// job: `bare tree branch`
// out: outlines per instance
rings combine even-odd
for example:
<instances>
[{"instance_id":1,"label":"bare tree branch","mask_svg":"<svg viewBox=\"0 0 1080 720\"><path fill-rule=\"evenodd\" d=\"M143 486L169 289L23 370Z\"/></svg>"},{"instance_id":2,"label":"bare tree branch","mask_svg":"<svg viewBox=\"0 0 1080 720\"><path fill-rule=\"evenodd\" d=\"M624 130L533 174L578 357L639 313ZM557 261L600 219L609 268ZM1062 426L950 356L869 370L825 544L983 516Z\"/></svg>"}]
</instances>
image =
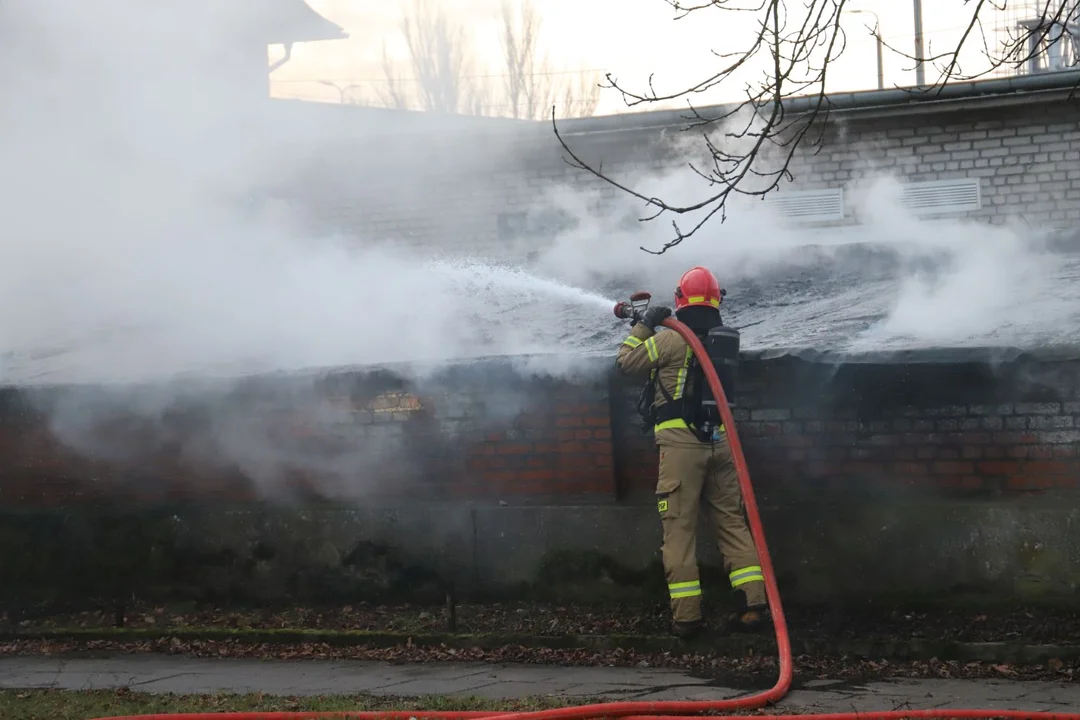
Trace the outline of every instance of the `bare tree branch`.
<instances>
[{"instance_id":1,"label":"bare tree branch","mask_svg":"<svg viewBox=\"0 0 1080 720\"><path fill-rule=\"evenodd\" d=\"M589 117L595 114L600 98L601 85L597 74L582 70L578 73L570 76L563 82L562 97L562 102L564 109L563 117ZM540 114L545 111L545 107L539 107ZM537 116L538 120L543 118Z\"/></svg>"},{"instance_id":2,"label":"bare tree branch","mask_svg":"<svg viewBox=\"0 0 1080 720\"><path fill-rule=\"evenodd\" d=\"M720 66L679 91L657 93L650 75L644 89L630 90L608 73L605 86L618 91L627 107L684 99L688 108L685 131L700 133L709 161L704 167L691 162L688 167L702 179L711 193L696 203L676 204L638 192L586 163L571 150L559 132L554 111L550 117L559 142L569 156L568 163L646 203L651 213L639 219L646 223L668 213L678 216L703 213L686 227L672 220L673 237L658 250L642 249L659 255L692 236L716 214L724 222L727 202L732 195L762 196L776 189L782 180L792 180L790 168L797 152L808 147L814 152L820 151L831 107L825 89L830 67L844 52L846 38L840 20L848 0L804 0L789 5L785 0L663 0L675 10L675 21L699 11L725 12L753 18L755 27L738 52L713 52ZM1005 39L989 40L989 13L1003 11L1007 0L964 0L972 9L958 40L948 51L919 58L884 43L896 55L936 68L937 77L922 87L904 89L916 95L940 91L948 82L983 78L1004 68L1054 70L1077 65L1080 54L1080 0L1041 0L1041 14L1009 33ZM744 99L705 114L693 107L692 98L721 86L741 85ZM965 71L960 56L973 43L983 46L979 67ZM787 111L795 97L802 97L800 112ZM746 78L760 67L761 77L755 81Z\"/></svg>"},{"instance_id":3,"label":"bare tree branch","mask_svg":"<svg viewBox=\"0 0 1080 720\"><path fill-rule=\"evenodd\" d=\"M1007 8L1007 0L978 0L971 14L959 41L947 51L921 58L922 62L936 65L938 78L924 88L910 88L910 93L938 94L947 83L957 81L972 81L996 74L1005 69L1015 72L1024 72L1025 68L1038 71L1061 70L1077 65L1078 47L1080 34L1080 0L1044 0L1037 17L1029 18L1021 27L1009 28L1004 39L998 40L996 50L992 48L983 17L991 11L1004 12ZM964 72L959 61L960 53L971 44L976 28L982 48L982 68L974 72ZM1065 61L1058 67L1030 68L1031 64L1048 59L1059 54ZM902 57L917 62L921 60L886 43L886 47Z\"/></svg>"},{"instance_id":4,"label":"bare tree branch","mask_svg":"<svg viewBox=\"0 0 1080 720\"><path fill-rule=\"evenodd\" d=\"M452 21L437 4L437 0L413 0L403 11L400 28L407 47L408 61L413 77L408 85L397 71L384 46L382 63L386 86L378 93L380 104L390 108L479 115L503 115L520 119L543 120L548 106L555 102L564 108L563 116L581 116L594 114L599 101L600 79L585 71L565 73L552 71L549 59L540 46L541 17L531 0L523 0L519 6L512 0L504 0L501 10L500 39L502 45L504 72L489 76L472 53L473 39L464 24Z\"/></svg>"},{"instance_id":5,"label":"bare tree branch","mask_svg":"<svg viewBox=\"0 0 1080 720\"><path fill-rule=\"evenodd\" d=\"M549 107L554 103L563 106L563 117L580 117L594 114L599 102L600 89L599 78L583 70L576 73L558 73L553 71L548 56L541 53L539 40L542 21L532 0L523 0L519 3L503 0L501 11L502 28L501 39L506 73L504 89L510 117L543 121ZM521 12L514 12L514 4Z\"/></svg>"},{"instance_id":6,"label":"bare tree branch","mask_svg":"<svg viewBox=\"0 0 1080 720\"><path fill-rule=\"evenodd\" d=\"M520 4L520 15L516 14L509 0L503 0L501 8L502 32L502 43L505 66L505 94L510 107L509 114L516 118L536 119L537 111L543 112L550 93L550 78L543 74L547 68L547 57L539 57L538 39L541 21L530 0L523 0Z\"/></svg>"},{"instance_id":7,"label":"bare tree branch","mask_svg":"<svg viewBox=\"0 0 1080 720\"><path fill-rule=\"evenodd\" d=\"M384 40L382 51L382 66L386 82L386 87L377 91L381 105L395 109L411 109L411 104L400 79L387 52L386 45Z\"/></svg>"},{"instance_id":8,"label":"bare tree branch","mask_svg":"<svg viewBox=\"0 0 1080 720\"><path fill-rule=\"evenodd\" d=\"M463 23L451 21L439 6L430 4L431 0L413 0L411 7L403 7L400 28L408 49L409 62L414 78L412 92L408 92L401 77L397 74L384 45L382 62L387 88L381 95L382 102L389 107L447 113L473 112L485 106L477 98L484 93L472 82L476 64L470 53L471 43Z\"/></svg>"}]
</instances>

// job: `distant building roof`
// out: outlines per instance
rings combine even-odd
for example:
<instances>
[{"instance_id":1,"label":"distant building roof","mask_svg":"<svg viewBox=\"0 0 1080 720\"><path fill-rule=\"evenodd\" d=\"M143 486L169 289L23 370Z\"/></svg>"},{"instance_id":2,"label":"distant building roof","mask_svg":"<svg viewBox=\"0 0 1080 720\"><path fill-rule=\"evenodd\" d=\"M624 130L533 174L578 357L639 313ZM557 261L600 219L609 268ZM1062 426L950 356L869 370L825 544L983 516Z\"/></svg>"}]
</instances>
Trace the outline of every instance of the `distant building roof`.
<instances>
[{"instance_id":1,"label":"distant building roof","mask_svg":"<svg viewBox=\"0 0 1080 720\"><path fill-rule=\"evenodd\" d=\"M277 121L284 121L285 126L295 128L304 127L308 128L301 137L309 137L310 127L317 127L321 136L333 138L335 142L349 137L370 138L382 135L400 137L406 135L430 135L434 133L478 133L519 132L523 130L550 134L550 124L510 118L430 112L284 98L272 98L272 117Z\"/></svg>"},{"instance_id":2,"label":"distant building roof","mask_svg":"<svg viewBox=\"0 0 1080 720\"><path fill-rule=\"evenodd\" d=\"M831 114L867 118L908 114L925 114L1010 105L1076 100L1073 94L1080 85L1080 69L969 82L956 82L925 92L909 88L836 93L827 96ZM551 135L551 122L426 112L320 102L277 100L279 113L337 123L341 131L370 137L381 132L398 136L411 133L426 133L437 127L438 131L479 132L488 134L534 132ZM688 109L629 112L607 115L561 119L557 120L559 133L566 136L618 133L688 126L692 120ZM786 113L797 114L811 111L817 101L816 95L786 98L784 105ZM731 106L715 105L695 108L704 117L719 117L732 110Z\"/></svg>"},{"instance_id":3,"label":"distant building roof","mask_svg":"<svg viewBox=\"0 0 1080 720\"><path fill-rule=\"evenodd\" d=\"M321 16L303 0L263 0L259 5L259 10L251 14L252 20L250 27L266 39L267 44L279 44L344 39L349 37L343 28Z\"/></svg>"},{"instance_id":4,"label":"distant building roof","mask_svg":"<svg viewBox=\"0 0 1080 720\"><path fill-rule=\"evenodd\" d=\"M829 112L865 116L905 113L927 113L1017 103L1045 102L1071 98L1080 85L1080 69L967 82L953 82L925 92L912 88L903 88L827 94ZM688 109L657 110L558 120L559 134L570 135L655 129L669 127L684 127L692 122L691 113ZM812 111L818 101L817 95L788 97L782 102L786 113L797 114ZM730 105L715 105L694 108L703 117L722 117L734 108Z\"/></svg>"}]
</instances>

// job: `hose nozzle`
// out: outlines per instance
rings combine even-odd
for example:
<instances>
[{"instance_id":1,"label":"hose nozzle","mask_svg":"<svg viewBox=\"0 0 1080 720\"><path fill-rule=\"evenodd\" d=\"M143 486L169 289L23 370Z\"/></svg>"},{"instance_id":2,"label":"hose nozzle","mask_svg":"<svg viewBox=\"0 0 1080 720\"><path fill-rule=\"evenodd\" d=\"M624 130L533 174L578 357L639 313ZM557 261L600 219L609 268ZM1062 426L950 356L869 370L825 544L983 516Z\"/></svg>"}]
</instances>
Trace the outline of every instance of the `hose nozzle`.
<instances>
[{"instance_id":1,"label":"hose nozzle","mask_svg":"<svg viewBox=\"0 0 1080 720\"><path fill-rule=\"evenodd\" d=\"M639 290L630 297L630 302L623 301L615 303L615 316L621 318L621 320L640 320L645 313L649 308L649 301L653 297L644 290Z\"/></svg>"},{"instance_id":2,"label":"hose nozzle","mask_svg":"<svg viewBox=\"0 0 1080 720\"><path fill-rule=\"evenodd\" d=\"M629 301L621 301L616 304L614 308L614 313L617 318L624 319L638 319L642 317L647 309L651 299L651 294L645 291L638 291L631 295Z\"/></svg>"}]
</instances>

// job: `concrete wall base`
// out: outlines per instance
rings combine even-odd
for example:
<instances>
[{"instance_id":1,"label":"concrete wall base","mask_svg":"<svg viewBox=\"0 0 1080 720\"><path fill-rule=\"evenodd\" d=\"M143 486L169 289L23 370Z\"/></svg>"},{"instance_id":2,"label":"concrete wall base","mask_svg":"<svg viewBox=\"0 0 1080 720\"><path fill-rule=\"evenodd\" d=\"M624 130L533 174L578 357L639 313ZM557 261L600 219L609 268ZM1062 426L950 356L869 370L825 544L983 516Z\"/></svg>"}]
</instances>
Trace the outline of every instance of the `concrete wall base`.
<instances>
[{"instance_id":1,"label":"concrete wall base","mask_svg":"<svg viewBox=\"0 0 1080 720\"><path fill-rule=\"evenodd\" d=\"M126 594L172 600L200 599L249 603L441 601L451 585L461 600L529 598L566 602L607 603L663 600L665 583L659 561L660 530L652 506L628 505L497 507L444 503L405 507L276 509L220 509L39 511L7 514L0 523L0 585L21 601ZM1080 509L1038 502L917 501L805 503L764 507L768 539L785 601L792 604L999 605L1073 603L1080 578ZM700 552L703 580L709 593L726 593L721 563L703 520Z\"/></svg>"}]
</instances>

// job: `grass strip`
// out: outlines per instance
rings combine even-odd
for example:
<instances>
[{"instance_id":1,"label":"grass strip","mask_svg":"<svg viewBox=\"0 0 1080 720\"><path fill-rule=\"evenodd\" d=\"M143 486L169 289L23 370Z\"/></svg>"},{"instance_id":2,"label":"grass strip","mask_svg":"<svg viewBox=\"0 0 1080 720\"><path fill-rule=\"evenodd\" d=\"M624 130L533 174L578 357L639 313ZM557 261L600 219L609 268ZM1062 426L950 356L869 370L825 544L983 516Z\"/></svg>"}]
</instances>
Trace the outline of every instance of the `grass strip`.
<instances>
[{"instance_id":1,"label":"grass strip","mask_svg":"<svg viewBox=\"0 0 1080 720\"><path fill-rule=\"evenodd\" d=\"M0 690L0 718L7 720L86 720L90 718L159 713L193 713L251 711L324 711L401 710L497 711L539 710L583 703L585 699L545 697L504 700L463 697L429 696L417 698L393 698L365 695L278 696L262 694L150 694L121 689L84 691L56 690Z\"/></svg>"}]
</instances>

